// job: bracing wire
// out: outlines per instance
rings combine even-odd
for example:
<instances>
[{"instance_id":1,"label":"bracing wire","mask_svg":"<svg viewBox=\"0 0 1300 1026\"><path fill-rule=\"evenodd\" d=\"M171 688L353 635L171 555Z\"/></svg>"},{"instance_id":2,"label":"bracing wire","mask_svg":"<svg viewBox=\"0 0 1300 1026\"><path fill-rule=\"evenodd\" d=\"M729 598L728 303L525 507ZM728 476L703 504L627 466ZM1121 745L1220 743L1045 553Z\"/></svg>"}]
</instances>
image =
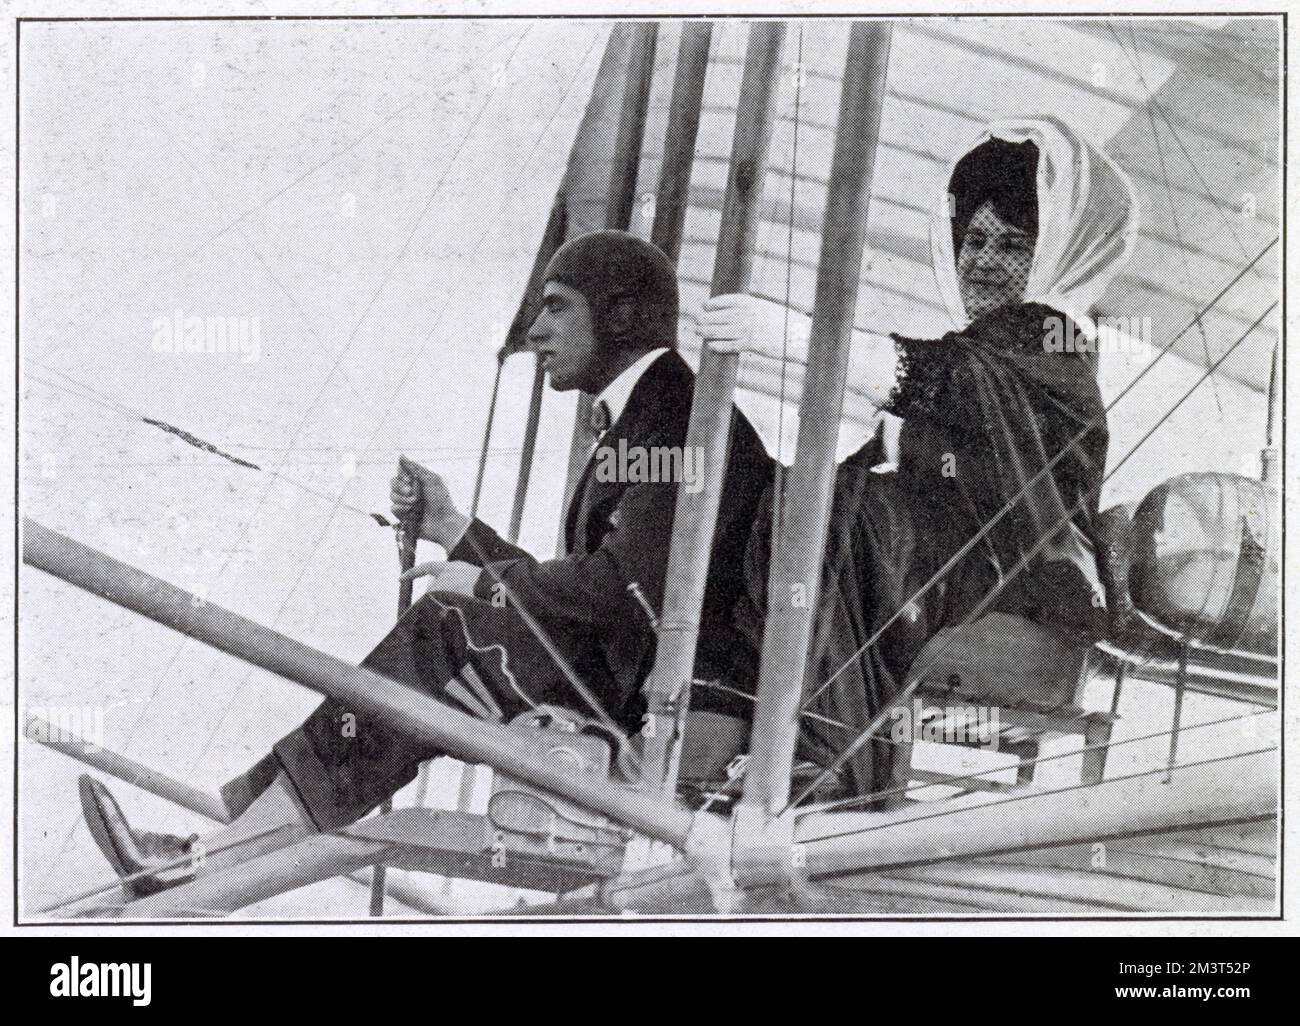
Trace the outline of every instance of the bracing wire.
<instances>
[{"instance_id":1,"label":"bracing wire","mask_svg":"<svg viewBox=\"0 0 1300 1026\"><path fill-rule=\"evenodd\" d=\"M1138 53L1136 37L1130 30L1134 51L1132 55L1128 54L1113 27L1107 22L1107 27L1142 83L1147 96L1146 113L1156 151L1170 217L1183 269L1184 284L1190 294L1194 290L1183 232L1174 199L1165 155L1155 114L1156 101L1137 62ZM1198 317L1196 326L1207 362L1213 359L1204 325ZM1211 380L1211 386L1217 412L1221 422L1224 413L1217 380ZM1244 249L1233 231L1234 239L1245 255ZM1176 134L1166 118L1166 124L1172 134Z\"/></svg>"},{"instance_id":2,"label":"bracing wire","mask_svg":"<svg viewBox=\"0 0 1300 1026\"><path fill-rule=\"evenodd\" d=\"M1158 114L1186 159L1189 168L1197 179L1203 191L1201 197L1213 205L1244 258L1248 255L1248 251L1235 229L1230 218L1214 200L1214 192L1204 177L1169 115L1154 94L1137 60L1140 54L1135 32L1132 25L1128 26L1132 47L1132 55L1124 46L1113 26L1107 23L1107 27L1113 38L1141 83L1147 99L1148 114ZM1164 183L1167 190L1172 188L1168 175L1164 174ZM1159 139L1156 133L1155 142L1159 147Z\"/></svg>"},{"instance_id":3,"label":"bracing wire","mask_svg":"<svg viewBox=\"0 0 1300 1026\"><path fill-rule=\"evenodd\" d=\"M289 486L330 503L338 501L337 495L325 492L287 475L281 470L274 470L230 453L182 428L156 418L105 395L68 374L50 367L29 362L29 368L24 375L24 380L39 384L53 391L100 406L130 421L143 423L175 437L186 444L240 467L264 474ZM340 506L347 511L375 522L384 527L393 526L387 517L341 501ZM66 380L64 385L32 373L32 366L43 372L51 372ZM281 460L280 467L286 466L287 462Z\"/></svg>"},{"instance_id":4,"label":"bracing wire","mask_svg":"<svg viewBox=\"0 0 1300 1026\"><path fill-rule=\"evenodd\" d=\"M188 853L182 857L120 877L110 883L102 884L69 897L64 898L35 910L35 915L45 915L66 907L142 880L153 878L161 874L195 865L196 854ZM221 853L262 840L284 830L283 825L274 827L203 850L204 857Z\"/></svg>"}]
</instances>

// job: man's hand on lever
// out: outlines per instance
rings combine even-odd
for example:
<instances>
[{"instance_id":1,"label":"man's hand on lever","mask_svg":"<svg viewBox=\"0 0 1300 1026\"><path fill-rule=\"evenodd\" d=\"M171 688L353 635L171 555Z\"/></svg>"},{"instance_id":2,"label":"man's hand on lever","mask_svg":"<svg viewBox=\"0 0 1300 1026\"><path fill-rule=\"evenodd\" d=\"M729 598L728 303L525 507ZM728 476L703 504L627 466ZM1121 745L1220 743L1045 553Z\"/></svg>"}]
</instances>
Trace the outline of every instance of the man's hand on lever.
<instances>
[{"instance_id":1,"label":"man's hand on lever","mask_svg":"<svg viewBox=\"0 0 1300 1026\"><path fill-rule=\"evenodd\" d=\"M781 304L745 294L724 294L705 300L697 320L697 334L708 347L717 352L754 354L778 361L783 359L795 363L806 363L808 347L807 339L808 317L787 310ZM783 348L782 339L787 332L787 317L789 336Z\"/></svg>"},{"instance_id":2,"label":"man's hand on lever","mask_svg":"<svg viewBox=\"0 0 1300 1026\"><path fill-rule=\"evenodd\" d=\"M395 518L404 521L422 502L422 516L418 528L418 537L440 545L449 552L460 542L471 520L456 508L446 484L440 475L401 455L397 474L391 481L391 507Z\"/></svg>"},{"instance_id":3,"label":"man's hand on lever","mask_svg":"<svg viewBox=\"0 0 1300 1026\"><path fill-rule=\"evenodd\" d=\"M457 561L431 561L418 565L400 575L403 581L414 580L419 577L430 576L428 590L454 593L474 597L476 583L483 572L481 568L465 562Z\"/></svg>"}]
</instances>

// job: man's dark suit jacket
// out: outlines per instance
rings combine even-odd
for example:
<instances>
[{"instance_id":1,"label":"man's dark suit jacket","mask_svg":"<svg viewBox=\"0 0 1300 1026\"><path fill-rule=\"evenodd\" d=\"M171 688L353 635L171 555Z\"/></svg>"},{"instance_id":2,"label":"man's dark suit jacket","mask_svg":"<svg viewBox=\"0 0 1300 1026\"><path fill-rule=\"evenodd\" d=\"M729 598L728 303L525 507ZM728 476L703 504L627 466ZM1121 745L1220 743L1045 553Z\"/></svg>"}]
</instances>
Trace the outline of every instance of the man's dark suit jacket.
<instances>
[{"instance_id":1,"label":"man's dark suit jacket","mask_svg":"<svg viewBox=\"0 0 1300 1026\"><path fill-rule=\"evenodd\" d=\"M548 627L590 639L600 650L626 701L636 702L637 689L653 664L655 637L646 613L627 589L635 582L656 611L661 611L678 484L597 480L590 459L566 513L564 557L540 561L506 541L482 521L474 520L449 558L479 565L489 562L525 608ZM737 669L756 665L755 654L732 623L733 608L742 591L744 554L760 497L772 477L772 463L751 424L738 412L733 415L730 453L703 607L696 677L710 680L729 673L729 683L737 684ZM622 413L598 444L617 450L621 440L629 447L685 446L695 374L675 350L667 352L649 366L635 386ZM476 595L485 600L492 597L494 580L486 571L477 582ZM630 710L608 710L616 716Z\"/></svg>"}]
</instances>

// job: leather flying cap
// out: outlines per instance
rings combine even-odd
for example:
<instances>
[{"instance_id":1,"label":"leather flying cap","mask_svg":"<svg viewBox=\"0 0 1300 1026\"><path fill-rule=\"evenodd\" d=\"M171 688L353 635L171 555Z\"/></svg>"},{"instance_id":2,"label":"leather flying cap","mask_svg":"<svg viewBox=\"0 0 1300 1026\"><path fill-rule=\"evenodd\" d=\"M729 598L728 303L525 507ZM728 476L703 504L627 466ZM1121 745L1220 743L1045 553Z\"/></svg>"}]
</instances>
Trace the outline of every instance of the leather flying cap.
<instances>
[{"instance_id":1,"label":"leather flying cap","mask_svg":"<svg viewBox=\"0 0 1300 1026\"><path fill-rule=\"evenodd\" d=\"M567 242L557 250L546 268L544 280L557 282L577 290L587 299L592 311L594 331L599 344L639 350L666 346L675 349L678 326L678 295L675 267L655 245L629 233L613 230L604 230L583 235ZM610 309L619 299L628 301L632 315L625 330L613 338L607 323Z\"/></svg>"}]
</instances>

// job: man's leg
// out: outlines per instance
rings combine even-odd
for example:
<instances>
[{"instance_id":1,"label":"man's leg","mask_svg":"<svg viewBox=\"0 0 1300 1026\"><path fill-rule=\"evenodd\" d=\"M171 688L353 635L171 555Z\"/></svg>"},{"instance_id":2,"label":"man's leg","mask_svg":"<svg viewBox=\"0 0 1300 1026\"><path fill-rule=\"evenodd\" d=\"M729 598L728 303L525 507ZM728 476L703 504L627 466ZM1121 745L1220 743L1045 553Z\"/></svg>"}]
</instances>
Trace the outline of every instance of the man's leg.
<instances>
[{"instance_id":1,"label":"man's leg","mask_svg":"<svg viewBox=\"0 0 1300 1026\"><path fill-rule=\"evenodd\" d=\"M209 873L318 830L337 829L358 819L413 779L421 762L443 754L333 700L326 700L300 727L274 746L272 752L223 788L223 796L235 819L230 825L200 839L203 860L196 859L196 873ZM555 662L514 611L462 596L435 592L418 601L361 665L451 704L459 690L447 688L460 675L472 675L507 720L535 704L556 704L582 709L582 703ZM625 698L611 679L595 644L551 632L578 676L617 714ZM112 811L88 809L88 818L113 819ZM129 861L104 849L119 870ZM117 849L131 847L131 837L117 837ZM102 849L106 841L96 833Z\"/></svg>"},{"instance_id":2,"label":"man's leg","mask_svg":"<svg viewBox=\"0 0 1300 1026\"><path fill-rule=\"evenodd\" d=\"M582 701L550 656L514 610L458 595L436 593L422 597L361 665L454 706L464 707L456 696L464 692L457 682L468 666L506 721L537 704L556 704L582 709ZM336 701L326 700L299 728L280 741L266 758L222 789L230 811L239 814L282 772L318 829L333 829L356 821L417 776L419 764L442 753ZM613 683L595 646L552 630L552 637L581 679L616 713L623 698Z\"/></svg>"}]
</instances>

